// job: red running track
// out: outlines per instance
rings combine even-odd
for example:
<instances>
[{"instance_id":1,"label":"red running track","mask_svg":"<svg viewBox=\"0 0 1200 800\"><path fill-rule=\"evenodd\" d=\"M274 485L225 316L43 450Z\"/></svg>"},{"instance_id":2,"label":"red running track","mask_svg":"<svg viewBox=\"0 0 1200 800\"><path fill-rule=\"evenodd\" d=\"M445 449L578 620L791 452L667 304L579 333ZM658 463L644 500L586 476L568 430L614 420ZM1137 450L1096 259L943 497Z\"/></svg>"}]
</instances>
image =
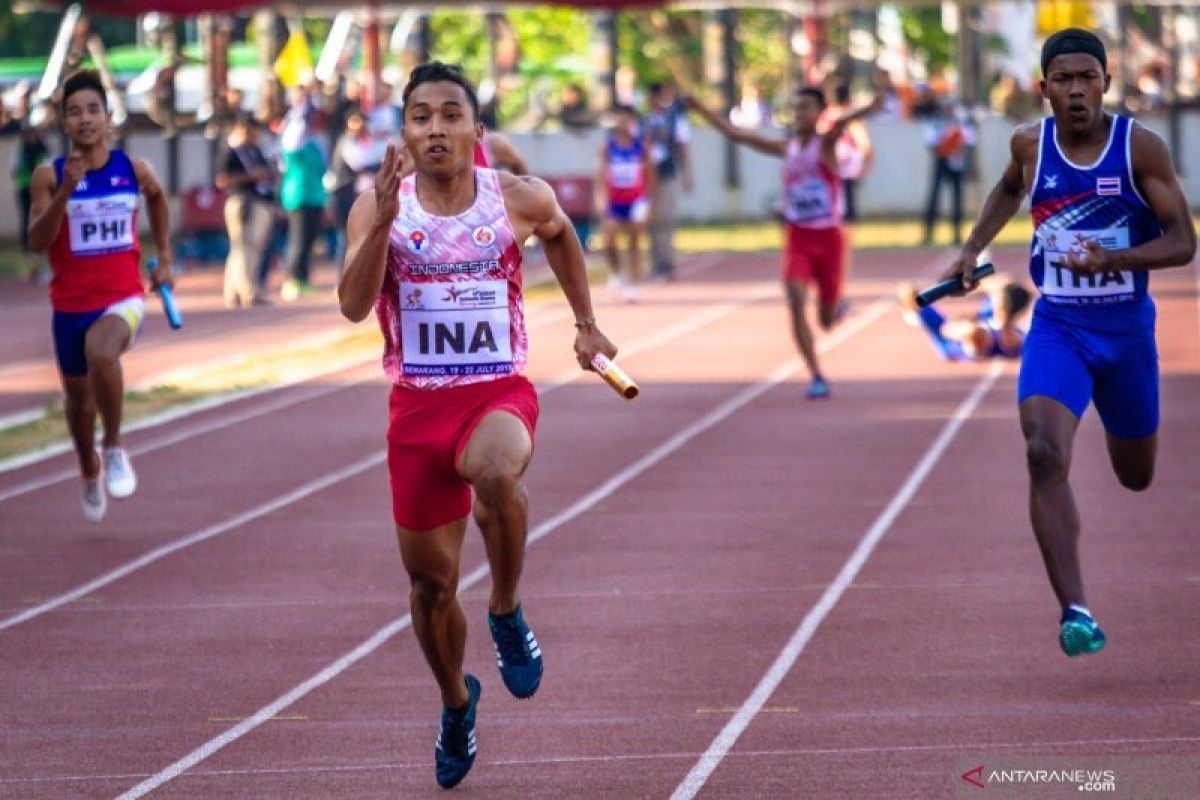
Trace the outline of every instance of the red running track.
<instances>
[{"instance_id":1,"label":"red running track","mask_svg":"<svg viewBox=\"0 0 1200 800\"><path fill-rule=\"evenodd\" d=\"M978 791L959 776L975 766L1114 769L1118 797L1193 797L1200 793L1200 646L1197 641L1200 560L1194 547L1200 356L1195 275L1184 269L1156 275L1163 368L1163 437L1157 485L1140 496L1119 490L1107 467L1094 414L1080 430L1074 479L1085 523L1084 556L1092 603L1111 635L1100 656L1068 661L1056 648L1057 613L1026 521L1022 448L1014 417L1015 367L939 363L921 336L903 325L891 300L896 281L937 268L929 252L860 253L851 285L855 314L823 344L835 398L804 402L770 255L725 257L679 284L652 287L638 306L600 304L600 317L645 393L627 405L590 375L573 381L569 320L550 307L534 336L530 373L545 388L537 457L528 477L535 540L530 546L522 596L548 661L544 686L533 701L513 701L497 679L484 619L488 587L477 535L464 552L464 604L471 623L467 665L483 679L479 761L456 794L474 797L938 797ZM0 798L111 797L136 788L161 797L439 797L431 770L438 698L406 620L406 588L391 530L381 448L386 386L368 367L199 413L170 427L198 434L170 444L156 428L131 435L143 486L97 527L81 522L65 456L0 475L0 491L27 486L0 504ZM987 796L1056 797L1072 786L989 786Z\"/></svg>"}]
</instances>

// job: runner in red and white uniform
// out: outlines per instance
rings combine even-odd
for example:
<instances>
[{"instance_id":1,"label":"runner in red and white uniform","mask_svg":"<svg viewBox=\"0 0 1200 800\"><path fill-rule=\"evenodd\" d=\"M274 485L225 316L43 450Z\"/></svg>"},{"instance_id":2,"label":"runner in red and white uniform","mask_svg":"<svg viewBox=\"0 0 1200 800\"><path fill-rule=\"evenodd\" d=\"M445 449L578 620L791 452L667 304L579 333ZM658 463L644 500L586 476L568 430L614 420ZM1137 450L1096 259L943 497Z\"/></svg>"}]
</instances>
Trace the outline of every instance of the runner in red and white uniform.
<instances>
[{"instance_id":1,"label":"runner in red and white uniform","mask_svg":"<svg viewBox=\"0 0 1200 800\"><path fill-rule=\"evenodd\" d=\"M507 171L515 175L526 175L530 172L528 166L514 144L505 136L499 133L487 131L480 141L476 143L474 150L474 165L482 167L494 167L495 169Z\"/></svg>"},{"instance_id":2,"label":"runner in red and white uniform","mask_svg":"<svg viewBox=\"0 0 1200 800\"><path fill-rule=\"evenodd\" d=\"M475 715L481 688L478 679L463 672L466 621L456 595L461 550L468 516L472 512L484 536L493 583L488 618L503 682L516 697L530 697L540 685L543 659L536 638L525 621L517 593L527 531L527 501L521 478L531 458L538 405L533 386L520 374L526 359L520 244L533 234L538 239L576 317L575 354L585 370L598 352L613 357L617 350L597 328L590 300L583 253L574 229L546 182L473 165L473 149L483 136L475 91L459 70L436 62L415 69L405 90L404 147L414 163L416 174L402 179L401 149L390 144L373 191L359 196L349 218L346 266L338 291L344 316L360 322L375 308L385 337L384 369L391 382L388 460L401 557L410 577L413 626L441 692L444 707L435 755L437 782L451 788L465 777L475 757Z\"/></svg>"},{"instance_id":3,"label":"runner in red and white uniform","mask_svg":"<svg viewBox=\"0 0 1200 800\"><path fill-rule=\"evenodd\" d=\"M837 144L849 124L873 112L880 100L830 122L827 130L818 134L817 126L825 104L824 94L816 88L803 88L796 97L793 135L787 139L774 139L735 126L691 97L685 98L686 104L732 140L766 154L784 159L782 175L786 224L784 250L783 277L795 340L811 375L807 396L811 399L826 399L831 391L820 369L805 312L808 283L817 283L819 298L818 318L823 329L828 329L838 321L844 309L841 299L844 254L841 224L841 179L838 171Z\"/></svg>"},{"instance_id":4,"label":"runner in red and white uniform","mask_svg":"<svg viewBox=\"0 0 1200 800\"><path fill-rule=\"evenodd\" d=\"M50 287L55 349L65 396L66 419L79 460L83 482L82 508L86 519L99 523L107 509L106 492L117 498L129 497L136 489L137 479L120 439L123 404L123 382L120 359L139 331L144 311L138 233L138 194L145 196L159 263L152 276L153 285L172 284L168 203L159 183L147 164L108 146L109 120L105 90L96 71L82 71L67 79L62 90L63 126L69 142L68 155L34 171L28 241L35 252L48 251L52 275ZM94 440L97 411L103 423L103 458L97 453Z\"/></svg>"},{"instance_id":5,"label":"runner in red and white uniform","mask_svg":"<svg viewBox=\"0 0 1200 800\"><path fill-rule=\"evenodd\" d=\"M638 115L632 107L620 105L614 109L615 115L613 130L606 138L599 151L596 185L602 194L596 199L603 221L604 248L609 270L609 291L631 302L635 300L642 273L642 251L640 242L650 216L650 199L653 195L654 172L647 143L638 134ZM618 241L619 235L624 235L627 243L627 269L621 269Z\"/></svg>"}]
</instances>

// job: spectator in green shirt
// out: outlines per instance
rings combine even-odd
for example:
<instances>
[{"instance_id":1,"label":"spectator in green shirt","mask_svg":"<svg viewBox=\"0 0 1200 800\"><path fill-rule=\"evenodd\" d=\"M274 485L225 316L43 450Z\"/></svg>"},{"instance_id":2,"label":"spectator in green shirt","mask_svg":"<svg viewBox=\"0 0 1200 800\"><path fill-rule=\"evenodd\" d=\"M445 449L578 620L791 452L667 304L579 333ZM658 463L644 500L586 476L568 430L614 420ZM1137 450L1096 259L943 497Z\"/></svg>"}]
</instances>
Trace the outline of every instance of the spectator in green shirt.
<instances>
[{"instance_id":1,"label":"spectator in green shirt","mask_svg":"<svg viewBox=\"0 0 1200 800\"><path fill-rule=\"evenodd\" d=\"M290 301L311 291L310 268L313 245L320 231L327 197L323 182L327 162L320 122L317 113L305 99L294 104L284 123L281 138L283 169L280 195L288 220L288 246L286 259L289 275L282 288L283 299Z\"/></svg>"}]
</instances>

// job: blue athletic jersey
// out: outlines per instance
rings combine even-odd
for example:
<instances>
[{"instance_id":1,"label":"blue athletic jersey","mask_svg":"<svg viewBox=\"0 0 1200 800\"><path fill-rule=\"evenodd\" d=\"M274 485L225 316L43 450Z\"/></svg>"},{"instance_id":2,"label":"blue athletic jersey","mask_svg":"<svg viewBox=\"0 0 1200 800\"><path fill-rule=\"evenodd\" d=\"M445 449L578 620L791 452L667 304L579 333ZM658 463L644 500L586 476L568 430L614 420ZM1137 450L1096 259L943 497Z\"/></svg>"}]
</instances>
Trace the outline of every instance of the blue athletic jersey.
<instances>
[{"instance_id":1,"label":"blue athletic jersey","mask_svg":"<svg viewBox=\"0 0 1200 800\"><path fill-rule=\"evenodd\" d=\"M1038 307L1059 319L1092 328L1118 328L1153 325L1154 307L1148 292L1148 270L1116 270L1093 276L1080 276L1065 267L1067 254L1081 251L1083 241L1094 240L1110 251L1131 248L1162 235L1159 223L1135 185L1130 150L1132 119L1113 115L1108 145L1093 165L1081 166L1069 161L1058 145L1054 117L1043 120L1031 202L1035 231L1031 247L1030 276L1042 295Z\"/></svg>"}]
</instances>

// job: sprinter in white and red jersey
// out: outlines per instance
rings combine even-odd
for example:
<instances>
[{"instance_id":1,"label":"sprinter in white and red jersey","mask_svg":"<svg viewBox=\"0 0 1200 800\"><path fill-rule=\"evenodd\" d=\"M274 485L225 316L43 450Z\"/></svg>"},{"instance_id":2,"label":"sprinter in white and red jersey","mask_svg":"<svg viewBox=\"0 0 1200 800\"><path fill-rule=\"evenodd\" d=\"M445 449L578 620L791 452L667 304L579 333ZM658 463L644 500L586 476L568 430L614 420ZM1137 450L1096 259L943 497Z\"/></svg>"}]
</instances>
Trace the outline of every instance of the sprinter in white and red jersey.
<instances>
[{"instance_id":1,"label":"sprinter in white and red jersey","mask_svg":"<svg viewBox=\"0 0 1200 800\"><path fill-rule=\"evenodd\" d=\"M515 175L525 175L529 174L528 166L512 141L502 134L486 130L483 137L475 146L473 152L475 166L484 167L492 167L499 170L507 171Z\"/></svg>"},{"instance_id":2,"label":"sprinter in white and red jersey","mask_svg":"<svg viewBox=\"0 0 1200 800\"><path fill-rule=\"evenodd\" d=\"M824 94L816 88L803 88L798 92L795 103L793 135L787 139L774 139L736 126L689 96L684 102L730 139L763 153L784 159L782 172L785 230L783 277L794 337L812 378L806 396L811 399L824 399L830 395L829 386L820 369L805 311L808 283L817 283L819 298L818 318L822 328L829 329L841 318L845 308L841 297L844 267L843 233L841 227L842 203L837 144L849 124L871 113L880 101L831 121L823 132L818 132L817 126L825 106Z\"/></svg>"},{"instance_id":3,"label":"sprinter in white and red jersey","mask_svg":"<svg viewBox=\"0 0 1200 800\"><path fill-rule=\"evenodd\" d=\"M592 310L583 253L574 229L546 182L474 166L473 151L483 136L475 90L458 69L436 62L415 68L404 91L404 147L415 165L415 174L403 179L400 149L390 144L373 191L359 196L349 218L346 266L339 287L340 310L352 321L362 321L375 307L385 338L384 369L393 384L387 447L394 515L403 562L410 577L413 627L442 694L443 710L435 754L438 785L450 788L464 779L475 758L475 718L481 683L462 669L467 624L456 596L462 543L471 510L484 536L493 583L487 615L503 683L517 697L530 697L540 685L543 659L537 641L525 620L517 593L527 531L527 501L521 478L531 458L538 405L533 386L520 374L526 357L519 247L531 235L536 235L576 317L575 354L585 370L598 352L612 357L617 350L598 329Z\"/></svg>"},{"instance_id":4,"label":"sprinter in white and red jersey","mask_svg":"<svg viewBox=\"0 0 1200 800\"><path fill-rule=\"evenodd\" d=\"M159 262L152 276L153 285L172 285L168 202L149 165L108 146L109 122L105 91L96 71L83 71L71 76L62 87L63 126L71 147L66 157L36 169L32 179L32 204L28 232L31 249L48 252L52 275L50 287L55 349L65 397L65 414L83 475L83 512L88 521L99 522L106 512L106 492L116 498L126 498L136 490L136 476L119 439L123 405L123 382L120 357L130 346L140 327L144 308L137 223L138 194L145 196ZM103 459L98 456L94 443L97 411L103 423Z\"/></svg>"}]
</instances>

